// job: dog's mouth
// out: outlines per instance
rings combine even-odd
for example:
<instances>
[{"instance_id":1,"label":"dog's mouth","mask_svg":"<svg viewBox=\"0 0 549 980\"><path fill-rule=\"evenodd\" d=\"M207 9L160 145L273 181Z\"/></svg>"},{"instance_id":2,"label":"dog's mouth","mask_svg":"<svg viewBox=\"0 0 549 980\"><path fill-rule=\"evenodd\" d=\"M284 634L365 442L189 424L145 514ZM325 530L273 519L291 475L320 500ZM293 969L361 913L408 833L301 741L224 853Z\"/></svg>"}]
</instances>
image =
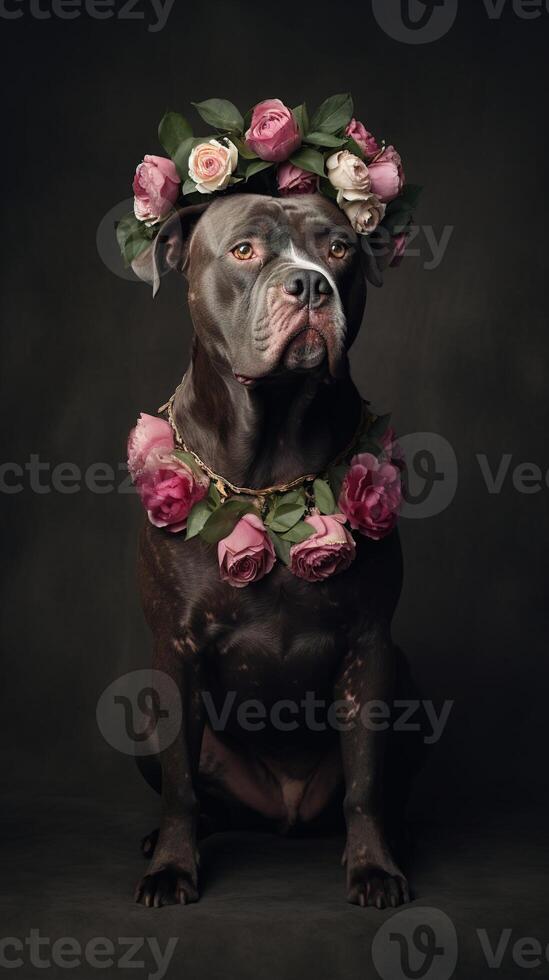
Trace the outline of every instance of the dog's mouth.
<instances>
[{"instance_id":1,"label":"dog's mouth","mask_svg":"<svg viewBox=\"0 0 549 980\"><path fill-rule=\"evenodd\" d=\"M309 324L290 340L283 353L282 360L284 367L291 370L308 370L319 367L326 357L327 353L327 343L321 331Z\"/></svg>"},{"instance_id":2,"label":"dog's mouth","mask_svg":"<svg viewBox=\"0 0 549 980\"><path fill-rule=\"evenodd\" d=\"M308 371L320 367L327 358L328 352L326 339L319 329L308 324L291 338L283 349L277 367L264 376L251 376L234 372L235 379L243 386L252 387L259 382L274 379L289 370L293 372Z\"/></svg>"}]
</instances>

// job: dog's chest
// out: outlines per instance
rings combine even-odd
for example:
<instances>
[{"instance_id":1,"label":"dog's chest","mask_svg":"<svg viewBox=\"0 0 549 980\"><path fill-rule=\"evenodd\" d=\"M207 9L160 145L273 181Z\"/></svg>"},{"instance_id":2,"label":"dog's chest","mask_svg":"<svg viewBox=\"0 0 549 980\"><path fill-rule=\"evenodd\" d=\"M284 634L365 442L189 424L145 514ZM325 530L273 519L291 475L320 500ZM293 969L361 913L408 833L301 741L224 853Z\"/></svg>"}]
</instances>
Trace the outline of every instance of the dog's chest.
<instances>
[{"instance_id":1,"label":"dog's chest","mask_svg":"<svg viewBox=\"0 0 549 980\"><path fill-rule=\"evenodd\" d=\"M344 603L325 589L284 588L275 580L279 577L275 571L267 589L219 593L217 606L208 611L202 645L207 673L223 688L237 691L247 696L259 693L277 698L297 696L309 689L329 688L347 647Z\"/></svg>"}]
</instances>

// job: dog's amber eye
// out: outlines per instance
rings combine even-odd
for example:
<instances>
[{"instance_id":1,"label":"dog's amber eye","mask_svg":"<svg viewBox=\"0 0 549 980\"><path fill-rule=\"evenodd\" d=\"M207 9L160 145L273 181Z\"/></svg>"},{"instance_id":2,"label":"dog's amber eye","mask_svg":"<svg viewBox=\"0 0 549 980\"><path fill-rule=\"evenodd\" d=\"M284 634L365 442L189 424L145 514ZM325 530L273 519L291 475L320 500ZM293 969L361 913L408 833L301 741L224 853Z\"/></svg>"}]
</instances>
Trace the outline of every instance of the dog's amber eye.
<instances>
[{"instance_id":1,"label":"dog's amber eye","mask_svg":"<svg viewBox=\"0 0 549 980\"><path fill-rule=\"evenodd\" d=\"M254 254L253 246L248 242L242 242L233 249L232 253L237 259L242 260L248 260L252 258Z\"/></svg>"},{"instance_id":2,"label":"dog's amber eye","mask_svg":"<svg viewBox=\"0 0 549 980\"><path fill-rule=\"evenodd\" d=\"M343 241L337 240L331 243L330 249L330 253L334 258L341 259L346 255L347 251L347 247Z\"/></svg>"}]
</instances>

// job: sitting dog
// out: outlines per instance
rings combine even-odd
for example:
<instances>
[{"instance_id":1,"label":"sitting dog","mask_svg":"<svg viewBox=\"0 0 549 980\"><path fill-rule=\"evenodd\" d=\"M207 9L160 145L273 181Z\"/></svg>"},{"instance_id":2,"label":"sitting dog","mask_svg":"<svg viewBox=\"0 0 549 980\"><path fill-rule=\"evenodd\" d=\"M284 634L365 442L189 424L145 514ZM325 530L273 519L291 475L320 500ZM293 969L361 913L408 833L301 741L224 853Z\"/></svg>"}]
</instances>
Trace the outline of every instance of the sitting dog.
<instances>
[{"instance_id":1,"label":"sitting dog","mask_svg":"<svg viewBox=\"0 0 549 980\"><path fill-rule=\"evenodd\" d=\"M386 738L371 725L345 724L338 729L321 723L334 701L345 703L352 720L369 701L392 703L399 656L391 640L391 621L401 587L401 551L396 530L379 542L358 536L356 559L346 571L314 585L292 575L280 561L268 575L245 590L220 581L216 550L196 536L190 540L146 523L141 538L139 571L144 611L154 638L153 666L178 684L183 712L181 738L140 763L149 782L161 789L162 815L159 833L146 841L152 862L137 889L136 900L147 906L194 902L199 898L197 836L198 816L212 799L227 813L254 813L273 828L312 824L342 795L347 837L345 852L348 902L365 906L395 907L410 900L408 884L392 853L388 837L384 766ZM360 328L366 301L366 256L342 210L321 194L281 198L235 193L175 213L165 224L154 245L133 267L156 288L167 271L177 269L189 280L188 300L195 331L191 362L172 404L173 421L186 443L211 469L239 487L263 488L322 471L352 442L364 405L349 373L348 352ZM245 729L235 718L238 706L252 700L266 706L266 724ZM215 730L205 710L205 694L220 716L228 693L234 707L221 731ZM270 709L281 702L292 704L291 724L275 724ZM319 706L313 726L306 709L312 695Z\"/></svg>"}]
</instances>

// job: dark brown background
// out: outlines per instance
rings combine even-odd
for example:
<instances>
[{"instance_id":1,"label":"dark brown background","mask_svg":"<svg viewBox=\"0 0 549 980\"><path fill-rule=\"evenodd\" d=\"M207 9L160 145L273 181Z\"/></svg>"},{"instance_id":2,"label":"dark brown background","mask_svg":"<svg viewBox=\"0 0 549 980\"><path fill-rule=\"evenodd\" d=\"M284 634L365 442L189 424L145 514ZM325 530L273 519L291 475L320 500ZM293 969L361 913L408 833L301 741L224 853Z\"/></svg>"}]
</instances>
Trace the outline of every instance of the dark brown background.
<instances>
[{"instance_id":1,"label":"dark brown background","mask_svg":"<svg viewBox=\"0 0 549 980\"><path fill-rule=\"evenodd\" d=\"M142 21L37 21L28 15L2 24L5 54L3 187L5 256L3 266L5 460L26 463L33 452L50 464L104 461L116 466L124 457L126 436L139 411L152 412L168 397L184 370L191 336L183 282L167 279L154 303L147 287L117 278L103 263L96 247L97 226L112 206L129 196L132 171L144 152L160 152L155 127L167 106L187 113L190 101L215 96L229 97L243 109L274 94L293 106L305 98L311 106L335 91L352 90L358 116L401 149L409 178L426 186L417 222L455 228L441 267L427 272L422 259L407 259L369 299L365 325L354 350L353 371L364 395L392 411L397 432L439 432L453 444L459 462L459 485L451 507L432 519L402 522L406 579L394 633L416 667L425 697L456 699L450 722L415 795L416 813L446 819L484 809L535 811L546 797L547 653L547 487L529 496L515 491L509 474L516 464L531 460L546 471L547 227L546 89L549 12L536 21L517 19L509 2L501 20L490 20L482 3L464 4L445 39L414 47L387 38L372 17L369 3L262 5L214 0L203 5L177 2L164 31L150 34ZM149 641L136 596L133 565L141 510L135 498L113 493L38 494L26 490L2 497L5 532L3 551L4 708L6 771L14 787L120 799L146 796L130 761L104 743L95 724L95 704L104 687L118 675L148 663ZM501 494L489 495L475 456L485 453L493 471L507 452L514 458Z\"/></svg>"}]
</instances>

